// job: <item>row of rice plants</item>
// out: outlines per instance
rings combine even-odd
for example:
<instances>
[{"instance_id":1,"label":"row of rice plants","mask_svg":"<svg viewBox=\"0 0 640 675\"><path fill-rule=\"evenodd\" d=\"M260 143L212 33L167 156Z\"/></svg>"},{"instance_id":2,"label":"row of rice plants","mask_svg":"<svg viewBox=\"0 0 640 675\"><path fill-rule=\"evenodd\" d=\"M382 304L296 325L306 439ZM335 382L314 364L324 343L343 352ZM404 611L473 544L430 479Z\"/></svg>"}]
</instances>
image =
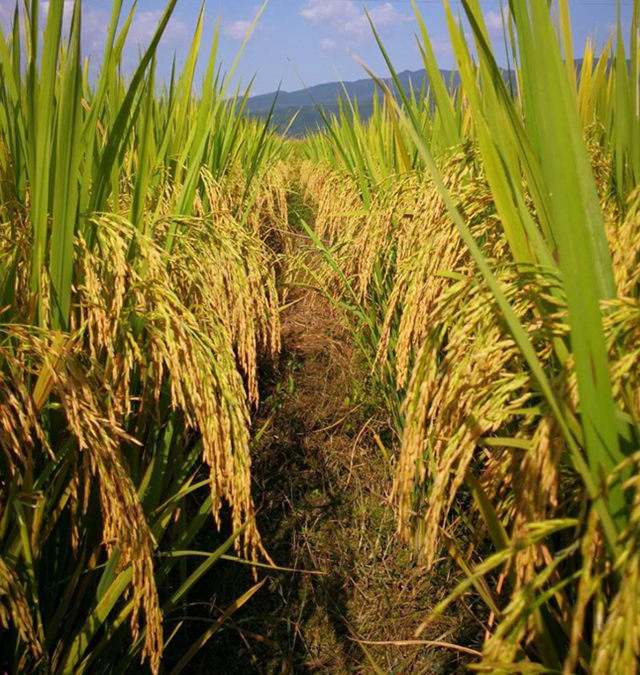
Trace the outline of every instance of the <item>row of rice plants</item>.
<instances>
[{"instance_id":1,"label":"row of rice plants","mask_svg":"<svg viewBox=\"0 0 640 675\"><path fill-rule=\"evenodd\" d=\"M273 253L263 242L287 223L282 140L268 129L268 123L245 119L246 96L227 91L236 65L223 77L216 63L217 31L200 84L194 78L205 25L203 7L184 65L165 87L156 82L156 53L177 1L169 1L153 36L130 76L120 71L135 8L124 14L122 0L113 2L99 74L93 79L81 53L82 1L74 0L68 30L65 23L66 1L16 3L12 29L0 35L0 551L0 669L12 672L122 672L141 658L157 673L165 645L184 630L189 593L231 545L252 556L260 547L250 489L250 407L257 399L258 356L279 350L279 320ZM208 622L171 672L180 672L232 611L259 589L248 587L226 611L203 618ZM232 536L213 551L196 551L199 532L218 523L223 509L230 515Z\"/></svg>"},{"instance_id":2,"label":"row of rice plants","mask_svg":"<svg viewBox=\"0 0 640 675\"><path fill-rule=\"evenodd\" d=\"M366 124L350 103L306 146L310 162L301 171L307 194L319 204L315 238L327 265L316 276L347 312L381 384L398 393L402 402L395 418L401 439L394 486L401 533L428 567L444 547L462 569L463 581L440 609L462 594L473 592L489 607L481 662L474 667L486 672L636 672L639 658L640 573L638 462L640 406L638 332L640 326L638 181L640 143L638 1L634 1L628 52L620 22L598 58L589 42L577 73L567 1L510 0L504 14L504 39L512 74L500 69L478 0L462 0L462 16L456 16L446 0L444 6L461 84L453 92L439 73L425 23L415 3L419 45L431 84L427 96L403 91L383 44L371 25L393 80L393 90L379 79L382 99ZM430 621L427 616L415 633L421 636ZM318 161L326 175L318 178Z\"/></svg>"}]
</instances>

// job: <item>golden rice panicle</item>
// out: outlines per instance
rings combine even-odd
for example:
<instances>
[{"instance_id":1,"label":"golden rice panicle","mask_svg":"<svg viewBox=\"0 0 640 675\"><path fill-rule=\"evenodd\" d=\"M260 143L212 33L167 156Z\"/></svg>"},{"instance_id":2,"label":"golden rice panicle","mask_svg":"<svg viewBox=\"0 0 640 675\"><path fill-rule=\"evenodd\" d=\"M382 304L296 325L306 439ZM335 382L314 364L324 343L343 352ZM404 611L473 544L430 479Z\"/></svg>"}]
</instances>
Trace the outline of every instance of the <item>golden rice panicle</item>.
<instances>
[{"instance_id":1,"label":"golden rice panicle","mask_svg":"<svg viewBox=\"0 0 640 675\"><path fill-rule=\"evenodd\" d=\"M613 216L608 220L607 233L613 261L618 297L603 304L603 313L605 333L608 341L611 378L614 395L620 407L636 420L640 418L640 301L637 296L640 289L640 188L632 193L627 203L627 210L622 217L616 208Z\"/></svg>"},{"instance_id":2,"label":"golden rice panicle","mask_svg":"<svg viewBox=\"0 0 640 675\"><path fill-rule=\"evenodd\" d=\"M29 338L28 330L21 327L5 326L0 328L0 341L11 340L18 345L20 358L15 358L13 349L0 346L0 360L7 368L0 370L0 447L6 459L5 464L8 476L12 477L16 471L21 470L27 465L28 457L35 449L37 440L41 445L42 449L51 455L51 450L46 435L43 431L38 418L38 411L26 384L31 369L22 352Z\"/></svg>"},{"instance_id":3,"label":"golden rice panicle","mask_svg":"<svg viewBox=\"0 0 640 675\"><path fill-rule=\"evenodd\" d=\"M43 647L40 640L30 605L23 587L14 571L6 563L0 556L0 626L7 630L11 624L15 627L22 641L27 645L30 652L36 661L43 655Z\"/></svg>"},{"instance_id":4,"label":"golden rice panicle","mask_svg":"<svg viewBox=\"0 0 640 675\"><path fill-rule=\"evenodd\" d=\"M333 242L337 242L362 225L364 213L360 216L356 215L362 211L362 198L357 187L349 177L345 177L333 169L326 174L323 181L313 181L307 188L311 199L317 203L317 210L314 228L319 237Z\"/></svg>"},{"instance_id":5,"label":"golden rice panicle","mask_svg":"<svg viewBox=\"0 0 640 675\"><path fill-rule=\"evenodd\" d=\"M608 337L611 367L611 377L614 394L621 408L635 419L640 419L640 300L627 297L607 303L604 308L604 318L605 330Z\"/></svg>"},{"instance_id":6,"label":"golden rice panicle","mask_svg":"<svg viewBox=\"0 0 640 675\"><path fill-rule=\"evenodd\" d=\"M353 219L353 229L341 233L344 255L348 259L353 261L353 271L354 285L362 302L366 299L371 290L376 270L385 274L389 265L389 257L393 250L394 239L400 236L400 231L407 221L403 217L403 202L408 189L404 182L388 193L383 193L374 200L369 209L364 226L357 220Z\"/></svg>"},{"instance_id":7,"label":"golden rice panicle","mask_svg":"<svg viewBox=\"0 0 640 675\"><path fill-rule=\"evenodd\" d=\"M244 227L228 214L230 209L220 208L227 201L211 176L203 169L203 179L209 204L213 207L211 215L203 211L178 241L170 268L173 280L185 304L191 308L201 323L213 314L224 321L232 338L241 369L246 378L250 400L256 403L258 398L257 381L258 357L260 353L273 357L280 350L280 325L273 255L259 237L259 233Z\"/></svg>"},{"instance_id":8,"label":"golden rice panicle","mask_svg":"<svg viewBox=\"0 0 640 675\"><path fill-rule=\"evenodd\" d=\"M512 510L512 524L510 528L510 537L515 540L525 535L529 523L543 521L553 516L558 505L559 476L558 463L565 447L555 419L550 413L540 417L531 436L531 441L519 464L514 462L513 490L518 496ZM517 551L514 560L515 588L519 588L530 582L534 575L537 567L544 565L544 552L541 547L533 545ZM530 434L531 430L525 429Z\"/></svg>"},{"instance_id":9,"label":"golden rice panicle","mask_svg":"<svg viewBox=\"0 0 640 675\"><path fill-rule=\"evenodd\" d=\"M11 325L4 330L11 338L11 351L2 350L2 358L8 370L21 375L8 383L3 403L0 407L0 420L5 433L0 435L0 445L10 460L17 459L16 469L24 462L15 453L15 442L19 439L24 449L34 449L33 440L37 439L44 449L49 449L37 410L52 396L59 404L66 419L66 429L80 454L79 463L86 472L83 476L85 500L80 508L86 511L88 505L89 483L97 483L103 525L103 543L109 555L117 549L120 556L119 565L122 570L130 565L132 569L131 589L133 598L131 629L137 640L144 618L145 632L143 655L149 659L153 672L157 672L163 643L162 622L155 583L152 558L154 542L136 492L121 454L120 444L131 442L116 421L109 395L94 376L94 366L86 367L87 358L80 360L73 352L82 343L71 339L61 348L57 334ZM26 373L48 376L43 388L34 390L33 396L25 389ZM73 479L70 486L77 491L79 480ZM77 492L70 501L77 503Z\"/></svg>"},{"instance_id":10,"label":"golden rice panicle","mask_svg":"<svg viewBox=\"0 0 640 675\"><path fill-rule=\"evenodd\" d=\"M637 188L630 196L627 202L626 211L622 219L617 208L610 206L604 210L608 216L606 221L609 246L612 255L614 274L619 298L626 298L637 297L640 289L640 188Z\"/></svg>"},{"instance_id":11,"label":"golden rice panicle","mask_svg":"<svg viewBox=\"0 0 640 675\"><path fill-rule=\"evenodd\" d=\"M282 254L292 253L289 220L289 202L288 197L294 178L294 167L286 162L278 159L260 178L258 185L254 187L252 205L246 217L251 232L262 241L266 243L270 252L276 252ZM244 189L245 178L242 172L239 186Z\"/></svg>"},{"instance_id":12,"label":"golden rice panicle","mask_svg":"<svg viewBox=\"0 0 640 675\"><path fill-rule=\"evenodd\" d=\"M358 186L352 175L345 175L334 169L318 169L315 177L312 169L303 164L301 175L304 197L318 206L313 230L332 248L332 255L340 270L355 291L360 301L365 301L369 293L376 268L387 268L386 254L391 252L393 240L403 223L398 215L404 212L402 205L407 191L403 183L388 192L376 193L372 202L366 209ZM322 265L317 272L328 289L340 288L334 269L329 265ZM324 180L316 180L319 173Z\"/></svg>"},{"instance_id":13,"label":"golden rice panicle","mask_svg":"<svg viewBox=\"0 0 640 675\"><path fill-rule=\"evenodd\" d=\"M594 628L594 642L592 662L592 672L599 673L633 675L637 674L640 661L640 627L637 620L640 615L640 453L635 453L618 467L616 475L628 473L631 477L625 482L625 487L631 494L631 517L625 531L620 535L621 553L612 568L604 571L606 575L619 578L611 581L617 589L607 608L606 616L598 616Z\"/></svg>"},{"instance_id":14,"label":"golden rice panicle","mask_svg":"<svg viewBox=\"0 0 640 675\"><path fill-rule=\"evenodd\" d=\"M383 332L383 340L378 353L381 358L385 352L389 333L396 312L401 308L401 313L395 353L397 382L398 389L405 387L410 373L412 355L421 345L437 318L434 312L437 303L453 282L452 276L474 277L475 265L447 213L439 193L428 177L414 194L414 206L409 210L415 213L408 227L400 231L397 257L398 272ZM444 181L465 217L471 224L474 237L485 241L484 249L490 259L505 261L510 259L504 240L499 237L495 227L495 210L488 185L467 154L459 152L447 164Z\"/></svg>"},{"instance_id":15,"label":"golden rice panicle","mask_svg":"<svg viewBox=\"0 0 640 675\"><path fill-rule=\"evenodd\" d=\"M602 555L604 543L598 525L598 516L593 508L589 514L580 546L583 564L576 594L576 600L572 610L570 644L564 664L564 673L575 673L579 660L581 642L586 631L585 620L589 606L598 591L603 571L603 559Z\"/></svg>"},{"instance_id":16,"label":"golden rice panicle","mask_svg":"<svg viewBox=\"0 0 640 675\"><path fill-rule=\"evenodd\" d=\"M569 646L565 655L562 672L571 674L580 666L589 672L616 675L620 673L635 675L638 671L638 660L640 656L640 631L637 624L637 617L640 610L640 509L638 473L640 454L636 453L623 462L616 470L615 476L622 472L631 475L624 485L632 495L632 519L620 538L621 552L612 565L603 554L606 547L597 513L591 508L581 535L553 556L540 537L528 537L524 529L519 548L524 551L533 544L545 551L544 559L528 583L515 589L496 629L484 645L482 667L497 672L512 672L522 654L521 645L531 643L538 633L531 607L541 595L558 582L557 572L562 564L579 551L579 567L576 571L575 600L568 606L560 593L556 594L564 620L568 623ZM535 525L536 529L553 528L558 521L538 521ZM586 638L591 641L592 647L587 653L583 649ZM581 527L579 520L572 520L572 527ZM604 596L613 590L611 597L604 603Z\"/></svg>"},{"instance_id":17,"label":"golden rice panicle","mask_svg":"<svg viewBox=\"0 0 640 675\"><path fill-rule=\"evenodd\" d=\"M216 180L206 165L201 168L201 176L204 182L213 182L218 193L216 202L210 203L213 212L223 213L226 208L229 214L244 222L250 233L262 241L271 244L282 243L280 237L288 228L288 199L289 181L293 168L279 158L270 165L269 170L260 173L249 187L247 183L247 171L241 162L234 162L222 179ZM205 191L209 192L211 186L205 186ZM248 199L248 206L243 206ZM167 214L172 213L169 207Z\"/></svg>"},{"instance_id":18,"label":"golden rice panicle","mask_svg":"<svg viewBox=\"0 0 640 675\"><path fill-rule=\"evenodd\" d=\"M280 329L275 269L276 257L260 237L269 235L249 223L243 225L233 214L233 189L216 181L208 169L202 167L201 178L205 198L197 197L194 206L195 215L187 219L181 219L171 215L171 209L179 191L165 193L160 222L150 225L151 235L159 249L164 249L169 228L178 227L171 254L166 261L172 287L182 303L193 312L197 320L204 328L208 321L224 322L226 331L231 337L241 371L247 380L247 388L252 402L257 402L257 362L260 355L273 356L280 350ZM256 187L257 199L266 191ZM254 207L248 217L250 222L254 216Z\"/></svg>"},{"instance_id":19,"label":"golden rice panicle","mask_svg":"<svg viewBox=\"0 0 640 675\"><path fill-rule=\"evenodd\" d=\"M145 617L145 629L143 659L148 658L152 672L158 672L163 648L162 618L154 576L153 555L155 543L144 514L141 504L125 463L120 454L120 442L131 442L118 425L112 411L101 409L97 392L98 387L92 384L77 362L70 357L62 372L57 376L56 391L62 404L70 431L75 438L80 452L88 454L91 473L98 482L103 525L103 540L109 555L117 549L120 555L119 568L123 569L130 565L132 570L132 582L133 608L130 623L134 641L138 639L141 626L141 615Z\"/></svg>"},{"instance_id":20,"label":"golden rice panicle","mask_svg":"<svg viewBox=\"0 0 640 675\"><path fill-rule=\"evenodd\" d=\"M234 228L232 221L221 219L219 231L194 217L184 235L179 235L171 257L150 238L134 232L129 224L117 217L101 216L97 230L99 256L79 245L84 274L77 291L81 325L86 325L91 354L114 353L114 358L107 359L102 374L106 389L112 393L115 419L159 405L162 384L167 382L172 408L183 415L186 425L202 434L203 459L209 468L215 521L224 499L232 508L234 529L250 520L243 541L253 551L260 541L252 520L253 506L250 491L249 419L248 396L238 364L244 362L249 387L255 388L256 344L248 330L262 331L263 339L272 350L278 346L275 290L259 288L266 274L260 246L250 235ZM147 375L141 380L135 406L128 392L134 365ZM250 241L248 262L241 259L230 241ZM135 255L130 262L128 254L133 239ZM255 270L247 270L246 263L254 266Z\"/></svg>"},{"instance_id":21,"label":"golden rice panicle","mask_svg":"<svg viewBox=\"0 0 640 675\"><path fill-rule=\"evenodd\" d=\"M526 398L527 377L518 371L520 361L515 343L505 333L496 313L490 292L474 279L472 262L444 208L436 189L429 183L415 194L415 217L398 245L398 273L390 301L378 356L384 359L394 315L401 311L395 354L397 385L401 389L409 380L404 409L406 419L394 491L399 501L401 533L409 539L419 519L419 552L430 564L436 556L439 531L476 453L477 444L483 436L499 430ZM497 257L505 253L502 244L492 233L493 221L490 194L482 177L474 177L461 157L450 164L446 177L465 213L474 222L474 236L484 238L487 253ZM416 486L429 485L426 503L416 504ZM506 285L514 276L507 271L502 274Z\"/></svg>"},{"instance_id":22,"label":"golden rice panicle","mask_svg":"<svg viewBox=\"0 0 640 675\"><path fill-rule=\"evenodd\" d=\"M334 171L328 164L319 164L314 161L305 159L300 162L298 173L298 178L300 185L303 199L308 202L319 204L321 197L328 182L336 179Z\"/></svg>"},{"instance_id":23,"label":"golden rice panicle","mask_svg":"<svg viewBox=\"0 0 640 675\"><path fill-rule=\"evenodd\" d=\"M507 336L495 312L490 292L481 284L466 280L455 283L441 298L434 311L439 318L417 356L408 388L405 406L406 421L394 491L399 501L402 534L408 536L417 518L421 521L421 539L418 551L428 564L432 564L437 552L439 527L444 526L446 518L482 438L500 430L528 400L528 376L521 371L521 360L515 343ZM424 504L415 504L415 486L426 482L429 486L429 496Z\"/></svg>"},{"instance_id":24,"label":"golden rice panicle","mask_svg":"<svg viewBox=\"0 0 640 675\"><path fill-rule=\"evenodd\" d=\"M433 311L436 303L452 282L451 271L471 277L473 270L473 263L447 214L439 194L429 178L423 183L407 186L404 209L408 217L408 225L398 230L397 254L397 272L384 323L377 356L383 362L387 357L391 328L400 310L400 320L394 356L398 389L406 386L413 352L420 348L434 321ZM471 174L464 154L452 159L445 177L466 215L478 221L477 234L485 237L493 222L487 216L487 210L493 211L486 182Z\"/></svg>"}]
</instances>

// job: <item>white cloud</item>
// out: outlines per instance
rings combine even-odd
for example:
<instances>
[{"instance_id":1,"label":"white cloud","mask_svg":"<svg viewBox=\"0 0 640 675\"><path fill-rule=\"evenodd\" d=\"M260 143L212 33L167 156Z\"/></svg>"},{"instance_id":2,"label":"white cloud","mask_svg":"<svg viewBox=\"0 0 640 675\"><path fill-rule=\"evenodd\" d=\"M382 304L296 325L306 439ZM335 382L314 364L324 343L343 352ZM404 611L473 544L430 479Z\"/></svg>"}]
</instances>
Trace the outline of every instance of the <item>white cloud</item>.
<instances>
[{"instance_id":1,"label":"white cloud","mask_svg":"<svg viewBox=\"0 0 640 675\"><path fill-rule=\"evenodd\" d=\"M238 40L244 40L260 10L260 5L255 5L252 10L250 16L246 19L240 19L226 22L223 26L223 30L224 34L233 39Z\"/></svg>"},{"instance_id":2,"label":"white cloud","mask_svg":"<svg viewBox=\"0 0 640 675\"><path fill-rule=\"evenodd\" d=\"M500 15L498 12L490 11L485 14L485 20L487 28L490 32L501 30L502 26L502 20Z\"/></svg>"},{"instance_id":3,"label":"white cloud","mask_svg":"<svg viewBox=\"0 0 640 675\"><path fill-rule=\"evenodd\" d=\"M362 14L353 0L314 0L308 0L307 4L299 11L302 17L315 23L332 23L351 19Z\"/></svg>"},{"instance_id":4,"label":"white cloud","mask_svg":"<svg viewBox=\"0 0 640 675\"><path fill-rule=\"evenodd\" d=\"M129 34L129 40L142 44L146 44L150 42L155 32L163 14L163 10L154 10L152 11L137 11L132 22ZM162 37L162 44L175 44L191 38L191 32L185 23L174 17L169 20Z\"/></svg>"},{"instance_id":5,"label":"white cloud","mask_svg":"<svg viewBox=\"0 0 640 675\"><path fill-rule=\"evenodd\" d=\"M433 50L436 57L454 57L453 47L449 39L445 37L439 37L435 36L437 37L433 37L431 41Z\"/></svg>"},{"instance_id":6,"label":"white cloud","mask_svg":"<svg viewBox=\"0 0 640 675\"><path fill-rule=\"evenodd\" d=\"M91 57L92 60L100 58L104 49L107 35L107 30L110 20L110 15L107 11L99 9L91 9L93 10L83 12L82 21L83 45L83 53Z\"/></svg>"},{"instance_id":7,"label":"white cloud","mask_svg":"<svg viewBox=\"0 0 640 675\"><path fill-rule=\"evenodd\" d=\"M371 9L370 14L373 20L374 24L381 25L390 25L395 23L399 23L412 20L412 16L400 14L390 2L385 2L384 4Z\"/></svg>"},{"instance_id":8,"label":"white cloud","mask_svg":"<svg viewBox=\"0 0 640 675\"><path fill-rule=\"evenodd\" d=\"M321 48L323 51L327 51L335 48L337 45L336 41L330 38L324 38L321 42Z\"/></svg>"},{"instance_id":9,"label":"white cloud","mask_svg":"<svg viewBox=\"0 0 640 675\"><path fill-rule=\"evenodd\" d=\"M70 18L73 8L74 4L73 0L65 0L64 3L63 16L64 14L65 19ZM41 13L45 15L48 11L50 3L48 0L40 2Z\"/></svg>"},{"instance_id":10,"label":"white cloud","mask_svg":"<svg viewBox=\"0 0 640 675\"><path fill-rule=\"evenodd\" d=\"M90 60L92 76L96 74L101 64L111 17L111 9L105 9L106 3L99 7L86 8L83 2L82 13L82 56ZM128 35L123 57L123 63L126 71L137 65L140 51L148 45L152 38L162 17L163 11L137 11L131 24ZM174 16L167 24L160 43L163 46L178 50L190 42L193 34L192 29L184 22ZM4 30L10 29L13 19L13 0L0 0L0 24ZM68 39L74 4L74 0L64 0L63 39ZM41 0L38 5L41 16L41 28L43 31L50 4L49 0ZM24 32L22 2L21 4L21 31ZM121 17L120 27L122 27L123 17Z\"/></svg>"},{"instance_id":11,"label":"white cloud","mask_svg":"<svg viewBox=\"0 0 640 675\"><path fill-rule=\"evenodd\" d=\"M492 36L502 36L503 32L503 19L499 11L490 11L485 14L485 20L488 32ZM503 8L504 25L506 26L508 21L508 10Z\"/></svg>"},{"instance_id":12,"label":"white cloud","mask_svg":"<svg viewBox=\"0 0 640 675\"><path fill-rule=\"evenodd\" d=\"M336 35L340 35L352 44L361 43L371 35L371 30L364 10L353 0L307 0L306 4L300 9L300 15L305 19L315 24L326 25L332 29ZM369 13L376 28L410 21L412 17L399 13L390 1L375 7Z\"/></svg>"},{"instance_id":13,"label":"white cloud","mask_svg":"<svg viewBox=\"0 0 640 675\"><path fill-rule=\"evenodd\" d=\"M238 20L227 23L224 27L224 34L236 40L243 40L249 31L253 21L247 20Z\"/></svg>"},{"instance_id":14,"label":"white cloud","mask_svg":"<svg viewBox=\"0 0 640 675\"><path fill-rule=\"evenodd\" d=\"M63 31L68 32L71 22L74 4L73 0L65 0L63 6ZM44 22L48 14L50 2L48 0L44 0L39 3L42 24L44 27Z\"/></svg>"},{"instance_id":15,"label":"white cloud","mask_svg":"<svg viewBox=\"0 0 640 675\"><path fill-rule=\"evenodd\" d=\"M106 41L107 31L111 18L111 12L101 8L82 9L82 41L83 55L88 56L93 60L101 57ZM151 40L163 15L163 9L153 11L136 11L128 33L127 46L137 54L140 47L145 47ZM162 45L178 45L191 39L192 33L188 26L176 17L172 17L165 28L161 41ZM64 0L63 33L68 35L74 4L74 0ZM5 25L13 14L13 10L8 8L9 0L0 0L0 23ZM39 4L43 22L45 22L50 3L48 0L42 0Z\"/></svg>"}]
</instances>

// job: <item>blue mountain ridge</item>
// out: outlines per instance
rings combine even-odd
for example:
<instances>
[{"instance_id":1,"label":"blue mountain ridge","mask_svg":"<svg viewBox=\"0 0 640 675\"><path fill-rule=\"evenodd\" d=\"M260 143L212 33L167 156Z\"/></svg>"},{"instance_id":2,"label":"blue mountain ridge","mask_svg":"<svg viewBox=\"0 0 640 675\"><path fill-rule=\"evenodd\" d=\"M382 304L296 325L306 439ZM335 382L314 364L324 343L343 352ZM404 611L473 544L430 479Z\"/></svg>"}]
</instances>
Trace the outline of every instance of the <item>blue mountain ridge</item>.
<instances>
[{"instance_id":1,"label":"blue mountain ridge","mask_svg":"<svg viewBox=\"0 0 640 675\"><path fill-rule=\"evenodd\" d=\"M301 137L323 125L322 117L318 109L319 105L326 113L337 112L339 100L345 98L345 92L352 99L357 100L359 110L363 118L368 119L372 113L374 93L378 88L373 79L365 78L360 80L345 82L329 82L291 92L279 91L275 105L273 119L274 125L284 129L297 112L296 118L288 131L290 136ZM264 118L268 115L277 92L249 97L247 103L247 114ZM417 92L428 87L428 78L425 70L410 71L406 70L398 73L398 77L406 92L411 85ZM440 70L441 74L452 90L459 84L459 73L451 70ZM391 86L391 78L382 78L384 82ZM508 81L508 71L503 69L503 75Z\"/></svg>"}]
</instances>

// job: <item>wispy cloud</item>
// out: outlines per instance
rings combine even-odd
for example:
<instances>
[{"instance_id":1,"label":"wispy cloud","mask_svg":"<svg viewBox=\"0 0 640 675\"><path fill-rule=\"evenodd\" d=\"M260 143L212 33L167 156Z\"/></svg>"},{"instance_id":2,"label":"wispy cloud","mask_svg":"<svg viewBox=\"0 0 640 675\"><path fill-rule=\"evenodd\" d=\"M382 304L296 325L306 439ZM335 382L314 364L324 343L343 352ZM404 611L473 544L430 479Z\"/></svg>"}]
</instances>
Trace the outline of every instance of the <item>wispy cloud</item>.
<instances>
[{"instance_id":1,"label":"wispy cloud","mask_svg":"<svg viewBox=\"0 0 640 675\"><path fill-rule=\"evenodd\" d=\"M260 5L255 5L253 8L249 17L225 22L223 25L223 31L226 36L236 40L243 40L249 31L260 9Z\"/></svg>"},{"instance_id":2,"label":"wispy cloud","mask_svg":"<svg viewBox=\"0 0 640 675\"><path fill-rule=\"evenodd\" d=\"M488 31L490 35L494 36L498 35L502 35L503 29L503 18L500 12L494 11L488 11L485 15L485 20ZM505 11L504 18L505 24L506 26L507 17Z\"/></svg>"},{"instance_id":3,"label":"wispy cloud","mask_svg":"<svg viewBox=\"0 0 640 675\"><path fill-rule=\"evenodd\" d=\"M101 57L106 41L107 30L111 17L111 12L100 7L82 9L82 40L83 54L91 59L95 63ZM139 10L135 14L127 35L126 57L133 61L140 48L144 48L151 40L162 17L163 10L151 10L143 11ZM178 49L188 43L192 36L192 31L185 22L174 16L169 21L162 36L161 45ZM64 11L63 32L68 33L74 4L73 0L64 0ZM8 12L5 7L5 0L0 0L0 22L5 23L8 19ZM49 1L43 0L40 4L40 11L44 19L47 15L49 7Z\"/></svg>"},{"instance_id":4,"label":"wispy cloud","mask_svg":"<svg viewBox=\"0 0 640 675\"><path fill-rule=\"evenodd\" d=\"M73 9L74 4L73 0L64 0L64 6L63 13L65 20L70 19ZM49 8L49 0L44 1L40 2L40 7L41 13L46 14Z\"/></svg>"},{"instance_id":5,"label":"wispy cloud","mask_svg":"<svg viewBox=\"0 0 640 675\"><path fill-rule=\"evenodd\" d=\"M305 19L315 24L328 26L336 36L338 36L349 45L359 44L371 35L371 30L364 10L353 0L307 0L306 4L300 9L300 15ZM390 2L386 2L373 8L369 12L373 22L376 27L388 26L410 21L412 17L401 13Z\"/></svg>"},{"instance_id":6,"label":"wispy cloud","mask_svg":"<svg viewBox=\"0 0 640 675\"><path fill-rule=\"evenodd\" d=\"M432 45L433 50L436 57L453 57L454 54L452 44L448 37L440 37L436 36L431 39Z\"/></svg>"},{"instance_id":7,"label":"wispy cloud","mask_svg":"<svg viewBox=\"0 0 640 675\"><path fill-rule=\"evenodd\" d=\"M224 34L236 40L240 40L244 39L250 28L252 23L250 20L244 20L240 19L240 20L231 21L224 26Z\"/></svg>"},{"instance_id":8,"label":"wispy cloud","mask_svg":"<svg viewBox=\"0 0 640 675\"><path fill-rule=\"evenodd\" d=\"M85 56L93 57L100 56L105 44L107 31L111 16L111 12L100 7L88 8L82 8L82 28L83 52ZM138 48L149 43L160 21L163 10L154 11L137 11L130 27L127 44L137 52ZM162 40L162 44L178 47L191 39L192 33L187 24L174 16L166 26ZM9 29L13 21L14 11L13 0L0 0L0 24L5 30ZM74 4L73 0L65 0L63 18L63 33L67 36L70 26ZM39 4L39 8L43 25L47 18L50 2L43 0Z\"/></svg>"},{"instance_id":9,"label":"wispy cloud","mask_svg":"<svg viewBox=\"0 0 640 675\"><path fill-rule=\"evenodd\" d=\"M132 22L129 37L130 40L135 43L145 44L151 41L163 14L163 10L155 10L151 11L137 11ZM188 26L182 21L174 16L169 21L166 27L161 41L166 45L171 44L178 44L191 38L191 32Z\"/></svg>"}]
</instances>

